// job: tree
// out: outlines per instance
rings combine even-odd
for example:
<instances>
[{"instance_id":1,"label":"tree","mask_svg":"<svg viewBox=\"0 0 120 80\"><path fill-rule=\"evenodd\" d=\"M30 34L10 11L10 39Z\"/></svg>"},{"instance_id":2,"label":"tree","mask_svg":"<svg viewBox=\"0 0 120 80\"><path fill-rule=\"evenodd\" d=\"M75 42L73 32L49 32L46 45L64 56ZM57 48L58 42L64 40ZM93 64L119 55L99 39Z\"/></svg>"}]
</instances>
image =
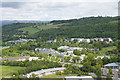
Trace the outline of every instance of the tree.
<instances>
[{"instance_id":1,"label":"tree","mask_svg":"<svg viewBox=\"0 0 120 80\"><path fill-rule=\"evenodd\" d=\"M69 60L70 62L71 56L66 56L68 57L65 56L64 60L68 62Z\"/></svg>"},{"instance_id":2,"label":"tree","mask_svg":"<svg viewBox=\"0 0 120 80\"><path fill-rule=\"evenodd\" d=\"M65 59L61 58L61 62L64 62L64 60Z\"/></svg>"},{"instance_id":3,"label":"tree","mask_svg":"<svg viewBox=\"0 0 120 80\"><path fill-rule=\"evenodd\" d=\"M30 55L31 52L29 51L24 51L25 56L26 55Z\"/></svg>"},{"instance_id":4,"label":"tree","mask_svg":"<svg viewBox=\"0 0 120 80\"><path fill-rule=\"evenodd\" d=\"M90 62L94 60L95 58L93 54L91 53L90 52L87 56L87 58Z\"/></svg>"},{"instance_id":5,"label":"tree","mask_svg":"<svg viewBox=\"0 0 120 80\"><path fill-rule=\"evenodd\" d=\"M85 62L83 65L83 69L86 71L84 72L90 72L91 68L91 62L87 62L89 61Z\"/></svg>"},{"instance_id":6,"label":"tree","mask_svg":"<svg viewBox=\"0 0 120 80\"><path fill-rule=\"evenodd\" d=\"M102 46L100 42L94 42L93 44L95 49L96 48L101 50L102 48Z\"/></svg>"},{"instance_id":7,"label":"tree","mask_svg":"<svg viewBox=\"0 0 120 80\"><path fill-rule=\"evenodd\" d=\"M109 73L112 74L112 69L109 65Z\"/></svg>"},{"instance_id":8,"label":"tree","mask_svg":"<svg viewBox=\"0 0 120 80\"><path fill-rule=\"evenodd\" d=\"M89 44L93 44L93 39L92 41L91 39Z\"/></svg>"},{"instance_id":9,"label":"tree","mask_svg":"<svg viewBox=\"0 0 120 80\"><path fill-rule=\"evenodd\" d=\"M112 80L112 76L111 78L110 73L107 73L106 78L106 80Z\"/></svg>"},{"instance_id":10,"label":"tree","mask_svg":"<svg viewBox=\"0 0 120 80\"><path fill-rule=\"evenodd\" d=\"M43 58L44 56L44 54L43 53L39 53L38 56L39 57Z\"/></svg>"},{"instance_id":11,"label":"tree","mask_svg":"<svg viewBox=\"0 0 120 80\"><path fill-rule=\"evenodd\" d=\"M102 60L103 64L104 65L109 63L111 61L106 57L105 56Z\"/></svg>"},{"instance_id":12,"label":"tree","mask_svg":"<svg viewBox=\"0 0 120 80\"><path fill-rule=\"evenodd\" d=\"M74 64L77 60L77 63L80 59L81 60L79 56L75 56L77 57L73 57L73 59L72 59L74 62Z\"/></svg>"},{"instance_id":13,"label":"tree","mask_svg":"<svg viewBox=\"0 0 120 80\"><path fill-rule=\"evenodd\" d=\"M35 53L31 53L28 55L32 56L36 56L36 54Z\"/></svg>"},{"instance_id":14,"label":"tree","mask_svg":"<svg viewBox=\"0 0 120 80\"><path fill-rule=\"evenodd\" d=\"M102 67L103 64L102 59L99 57L97 60L97 64L100 64Z\"/></svg>"},{"instance_id":15,"label":"tree","mask_svg":"<svg viewBox=\"0 0 120 80\"><path fill-rule=\"evenodd\" d=\"M57 74L55 75L61 75L62 74L61 71L59 71L55 73Z\"/></svg>"},{"instance_id":16,"label":"tree","mask_svg":"<svg viewBox=\"0 0 120 80\"><path fill-rule=\"evenodd\" d=\"M84 63L88 61L87 56L84 56L82 63Z\"/></svg>"},{"instance_id":17,"label":"tree","mask_svg":"<svg viewBox=\"0 0 120 80\"><path fill-rule=\"evenodd\" d=\"M87 54L87 51L84 47L81 52L81 54Z\"/></svg>"},{"instance_id":18,"label":"tree","mask_svg":"<svg viewBox=\"0 0 120 80\"><path fill-rule=\"evenodd\" d=\"M49 54L50 58L52 55L50 52Z\"/></svg>"},{"instance_id":19,"label":"tree","mask_svg":"<svg viewBox=\"0 0 120 80\"><path fill-rule=\"evenodd\" d=\"M75 43L79 40L74 39L72 42Z\"/></svg>"},{"instance_id":20,"label":"tree","mask_svg":"<svg viewBox=\"0 0 120 80\"><path fill-rule=\"evenodd\" d=\"M17 71L16 73L14 73L11 75L18 76L19 75Z\"/></svg>"},{"instance_id":21,"label":"tree","mask_svg":"<svg viewBox=\"0 0 120 80\"><path fill-rule=\"evenodd\" d=\"M97 78L101 80L100 77L101 79L102 74L101 65L99 64L100 65L96 65L96 72Z\"/></svg>"},{"instance_id":22,"label":"tree","mask_svg":"<svg viewBox=\"0 0 120 80\"><path fill-rule=\"evenodd\" d=\"M52 54L51 60L54 61L56 60L55 56L53 55Z\"/></svg>"},{"instance_id":23,"label":"tree","mask_svg":"<svg viewBox=\"0 0 120 80\"><path fill-rule=\"evenodd\" d=\"M82 54L81 53L79 50L75 50L74 49L73 54L78 55Z\"/></svg>"},{"instance_id":24,"label":"tree","mask_svg":"<svg viewBox=\"0 0 120 80\"><path fill-rule=\"evenodd\" d=\"M90 62L91 62L92 67L93 66L96 65L96 61L94 56L93 53L89 53L87 56L87 60Z\"/></svg>"},{"instance_id":25,"label":"tree","mask_svg":"<svg viewBox=\"0 0 120 80\"><path fill-rule=\"evenodd\" d=\"M61 55L57 54L57 58L60 58L60 56Z\"/></svg>"},{"instance_id":26,"label":"tree","mask_svg":"<svg viewBox=\"0 0 120 80\"><path fill-rule=\"evenodd\" d=\"M32 78L36 78L36 76L33 72L31 76Z\"/></svg>"},{"instance_id":27,"label":"tree","mask_svg":"<svg viewBox=\"0 0 120 80\"><path fill-rule=\"evenodd\" d=\"M67 50L60 49L57 51L61 52L65 52Z\"/></svg>"}]
</instances>

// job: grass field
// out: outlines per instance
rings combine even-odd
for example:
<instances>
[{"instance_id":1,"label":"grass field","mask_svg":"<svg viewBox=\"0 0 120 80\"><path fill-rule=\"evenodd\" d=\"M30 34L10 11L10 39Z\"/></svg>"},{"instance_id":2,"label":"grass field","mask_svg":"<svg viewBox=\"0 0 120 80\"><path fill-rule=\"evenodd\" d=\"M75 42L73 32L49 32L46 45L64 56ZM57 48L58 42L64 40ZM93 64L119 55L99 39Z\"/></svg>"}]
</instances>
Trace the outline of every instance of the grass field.
<instances>
[{"instance_id":1,"label":"grass field","mask_svg":"<svg viewBox=\"0 0 120 80\"><path fill-rule=\"evenodd\" d=\"M37 27L41 30L44 30L52 28L58 28L57 25L49 24L44 25L39 26Z\"/></svg>"},{"instance_id":2,"label":"grass field","mask_svg":"<svg viewBox=\"0 0 120 80\"><path fill-rule=\"evenodd\" d=\"M31 27L26 27L18 29L18 30L26 32L27 30L28 32L28 34L33 34L39 31L48 29L53 28L58 28L57 25L49 24L45 24L47 25L40 25L38 26L37 24L37 28Z\"/></svg>"},{"instance_id":3,"label":"grass field","mask_svg":"<svg viewBox=\"0 0 120 80\"><path fill-rule=\"evenodd\" d=\"M5 76L12 76L12 73L14 73L17 72L18 70L22 70L25 69L25 67L16 67L16 66L0 66L0 69L2 71L2 74L1 77L5 77ZM2 69L2 70L1 69Z\"/></svg>"},{"instance_id":4,"label":"grass field","mask_svg":"<svg viewBox=\"0 0 120 80\"><path fill-rule=\"evenodd\" d=\"M110 50L118 48L115 46L113 46L111 47L102 48L102 50L100 50L101 53L105 53Z\"/></svg>"},{"instance_id":5,"label":"grass field","mask_svg":"<svg viewBox=\"0 0 120 80\"><path fill-rule=\"evenodd\" d=\"M29 27L25 27L23 28L17 29L25 32L28 31L28 34L33 34L41 30L38 30L40 29Z\"/></svg>"},{"instance_id":6,"label":"grass field","mask_svg":"<svg viewBox=\"0 0 120 80\"><path fill-rule=\"evenodd\" d=\"M67 75L64 74L60 75L53 74L49 75L41 77L39 78L55 78L68 76L77 76L79 74L74 74L70 75L66 74Z\"/></svg>"}]
</instances>

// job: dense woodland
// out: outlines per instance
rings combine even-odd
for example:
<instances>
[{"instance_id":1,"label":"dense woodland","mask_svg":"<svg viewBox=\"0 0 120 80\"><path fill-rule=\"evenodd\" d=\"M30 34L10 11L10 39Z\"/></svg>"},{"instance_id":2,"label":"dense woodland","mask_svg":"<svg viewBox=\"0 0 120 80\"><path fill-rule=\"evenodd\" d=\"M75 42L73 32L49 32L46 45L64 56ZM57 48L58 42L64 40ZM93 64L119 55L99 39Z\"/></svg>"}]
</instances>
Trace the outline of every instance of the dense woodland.
<instances>
[{"instance_id":1,"label":"dense woodland","mask_svg":"<svg viewBox=\"0 0 120 80\"><path fill-rule=\"evenodd\" d=\"M106 38L110 37L115 40L118 39L118 21L117 17L103 17L100 16L96 17L88 17L79 19L65 20L52 21L48 23L16 23L2 26L3 30L2 32L3 34L3 41L14 40L14 39L18 39L18 37L14 37L13 35L29 35L25 38L35 38L39 40L40 39L46 40L55 39L57 37L62 37L69 38L73 37L90 38L101 37ZM20 29L22 28L26 28L24 27L31 27L32 30L36 29L35 30L36 32L31 33L33 34L29 34L30 29L28 29L28 31L24 29Z\"/></svg>"}]
</instances>

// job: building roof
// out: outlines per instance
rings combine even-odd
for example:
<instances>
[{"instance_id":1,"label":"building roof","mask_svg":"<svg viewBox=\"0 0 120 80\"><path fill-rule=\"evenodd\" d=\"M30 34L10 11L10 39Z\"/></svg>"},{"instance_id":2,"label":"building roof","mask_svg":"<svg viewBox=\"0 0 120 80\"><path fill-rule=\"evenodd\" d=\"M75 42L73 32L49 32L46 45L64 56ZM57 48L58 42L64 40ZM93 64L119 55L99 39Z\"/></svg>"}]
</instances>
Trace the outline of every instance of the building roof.
<instances>
[{"instance_id":1,"label":"building roof","mask_svg":"<svg viewBox=\"0 0 120 80\"><path fill-rule=\"evenodd\" d=\"M64 78L92 78L92 76L67 76Z\"/></svg>"},{"instance_id":2,"label":"building roof","mask_svg":"<svg viewBox=\"0 0 120 80\"><path fill-rule=\"evenodd\" d=\"M19 57L15 57L3 58L0 60L5 61L15 61L23 59L29 59L31 57L29 56L23 56Z\"/></svg>"},{"instance_id":3,"label":"building roof","mask_svg":"<svg viewBox=\"0 0 120 80\"><path fill-rule=\"evenodd\" d=\"M105 65L103 66L120 66L120 63L110 63Z\"/></svg>"},{"instance_id":4,"label":"building roof","mask_svg":"<svg viewBox=\"0 0 120 80\"><path fill-rule=\"evenodd\" d=\"M53 68L41 70L29 73L28 75L34 74L33 73L37 75L38 74L40 74L53 71L62 70L67 69L63 67L59 68Z\"/></svg>"}]
</instances>

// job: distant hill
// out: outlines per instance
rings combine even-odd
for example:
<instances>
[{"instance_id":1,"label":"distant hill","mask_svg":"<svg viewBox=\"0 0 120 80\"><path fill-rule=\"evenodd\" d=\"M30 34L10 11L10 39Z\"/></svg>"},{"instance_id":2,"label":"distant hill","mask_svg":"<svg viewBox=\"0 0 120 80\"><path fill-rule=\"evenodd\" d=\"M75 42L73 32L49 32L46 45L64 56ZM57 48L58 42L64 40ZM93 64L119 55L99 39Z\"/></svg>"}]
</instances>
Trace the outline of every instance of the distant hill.
<instances>
[{"instance_id":1,"label":"distant hill","mask_svg":"<svg viewBox=\"0 0 120 80\"><path fill-rule=\"evenodd\" d=\"M2 20L4 21L0 21L1 24L0 25L5 25L15 23L48 23L50 21L44 21L32 20Z\"/></svg>"},{"instance_id":2,"label":"distant hill","mask_svg":"<svg viewBox=\"0 0 120 80\"><path fill-rule=\"evenodd\" d=\"M73 37L88 38L102 37L107 38L112 37L110 38L117 39L118 37L118 17L104 17L98 16L100 17L87 17L78 19L64 20L57 20L49 22L54 24L52 25L59 25L59 28L46 30L39 32L38 32L33 36L37 38L40 37L41 37L47 40L48 39L53 39L57 37L64 37L69 38Z\"/></svg>"},{"instance_id":3,"label":"distant hill","mask_svg":"<svg viewBox=\"0 0 120 80\"><path fill-rule=\"evenodd\" d=\"M64 20L55 20L48 23L15 23L2 26L3 28L3 32L2 30L3 36L3 41L13 40L14 39L18 39L18 37L14 37L13 35L29 35L25 38L33 38L40 39L41 36L41 39L46 40L55 39L57 37L61 37L70 38L74 37L87 38L103 37L107 38L112 37L110 38L117 39L118 37L118 17L102 17L98 16L100 17L87 17L78 19Z\"/></svg>"}]
</instances>

